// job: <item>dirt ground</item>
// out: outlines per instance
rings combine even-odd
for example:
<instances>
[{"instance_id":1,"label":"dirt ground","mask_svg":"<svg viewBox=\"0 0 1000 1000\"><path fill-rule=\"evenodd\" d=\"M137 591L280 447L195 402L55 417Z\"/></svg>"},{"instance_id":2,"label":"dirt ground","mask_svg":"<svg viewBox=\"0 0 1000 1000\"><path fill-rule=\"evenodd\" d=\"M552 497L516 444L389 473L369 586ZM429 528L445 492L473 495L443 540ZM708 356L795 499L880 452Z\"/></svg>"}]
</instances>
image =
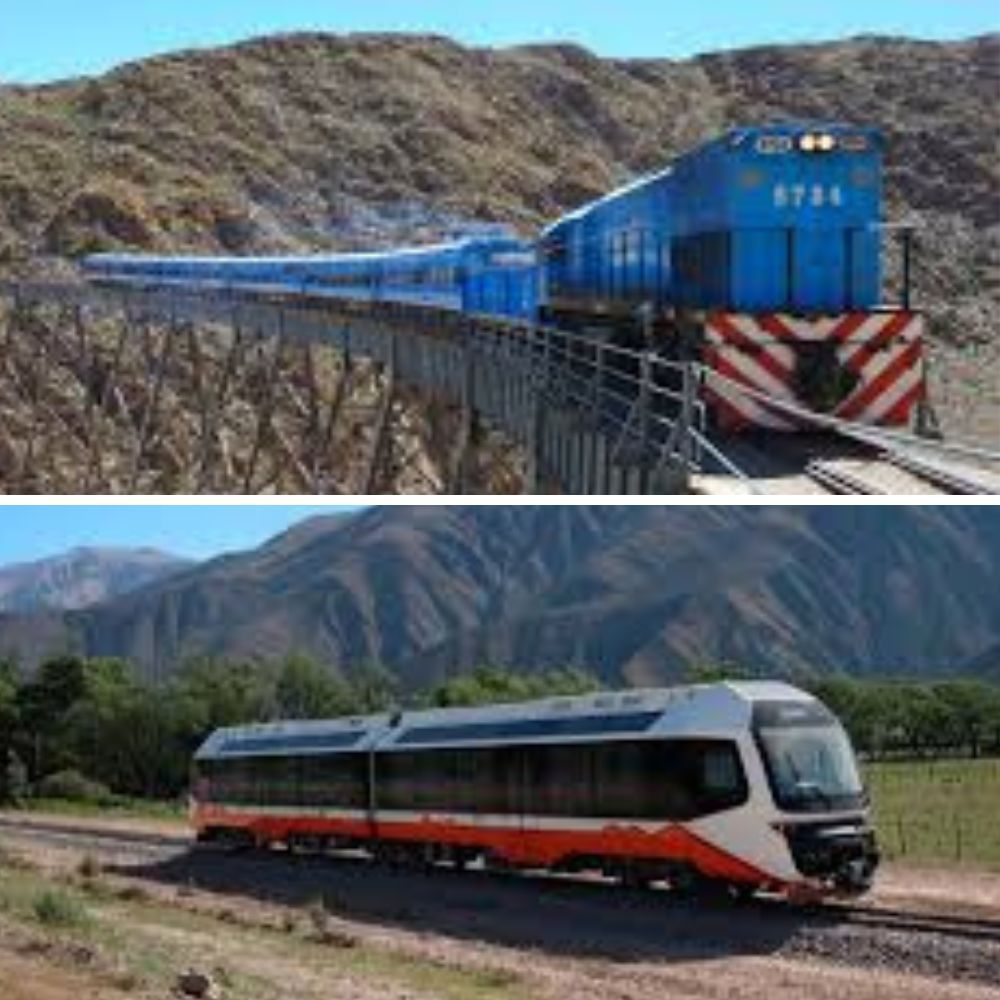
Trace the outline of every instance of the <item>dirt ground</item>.
<instances>
[{"instance_id":1,"label":"dirt ground","mask_svg":"<svg viewBox=\"0 0 1000 1000\"><path fill-rule=\"evenodd\" d=\"M959 912L965 909L986 911L990 915L1000 918L1000 873L986 872L973 869L912 867L905 865L887 865L880 874L874 891L868 899L871 904L897 905L906 904L928 910L946 909L950 912Z\"/></svg>"},{"instance_id":2,"label":"dirt ground","mask_svg":"<svg viewBox=\"0 0 1000 1000\"><path fill-rule=\"evenodd\" d=\"M54 967L39 959L29 959L4 951L2 939L0 941L0 981L3 985L4 1000L80 1000L84 997L97 999L99 995L93 992L94 984L88 977L79 975L58 967Z\"/></svg>"},{"instance_id":3,"label":"dirt ground","mask_svg":"<svg viewBox=\"0 0 1000 1000\"><path fill-rule=\"evenodd\" d=\"M909 914L949 914L959 926L931 933L908 925L868 927L771 908L715 907L672 902L665 893L640 893L582 881L469 873L392 871L351 859L297 859L278 852L270 856L188 853L182 828L170 823L60 819L50 825L62 840L0 826L0 845L34 865L27 875L13 870L8 878L42 879L81 894L95 920L90 930L69 933L70 942L84 938L86 949L48 948L52 933L24 919L13 926L0 905L0 996L5 1000L155 999L169 996L174 976L188 966L211 971L222 985L223 1000L476 1000L724 1000L884 1000L983 1000L1000 998L1000 876L970 871L888 868L865 907ZM145 834L176 843L121 844L76 833L81 828ZM81 881L80 862L85 855L101 858L98 877ZM982 938L968 937L962 915L989 925Z\"/></svg>"}]
</instances>

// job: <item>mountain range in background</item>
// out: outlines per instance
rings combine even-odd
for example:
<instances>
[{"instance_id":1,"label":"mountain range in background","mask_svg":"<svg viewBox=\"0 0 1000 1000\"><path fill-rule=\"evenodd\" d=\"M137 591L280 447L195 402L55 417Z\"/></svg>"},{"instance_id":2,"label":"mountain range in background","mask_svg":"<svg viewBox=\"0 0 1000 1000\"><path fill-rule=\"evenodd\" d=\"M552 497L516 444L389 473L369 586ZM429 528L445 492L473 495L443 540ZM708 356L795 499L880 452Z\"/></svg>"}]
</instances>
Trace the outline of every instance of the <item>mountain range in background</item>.
<instances>
[{"instance_id":1,"label":"mountain range in background","mask_svg":"<svg viewBox=\"0 0 1000 1000\"><path fill-rule=\"evenodd\" d=\"M66 651L129 658L153 679L166 679L188 657L279 657L292 652L310 653L339 670L374 662L389 666L411 690L487 662L528 670L573 664L595 671L607 684L650 685L677 679L692 665L730 663L765 674L794 675L803 671L841 671L857 674L944 675L971 671L1000 674L1000 600L996 569L1000 562L1000 517L994 507L838 506L785 507L461 506L391 507L305 521L259 548L188 567L90 608L0 615L0 650L29 666L45 655Z\"/></svg>"},{"instance_id":2,"label":"mountain range in background","mask_svg":"<svg viewBox=\"0 0 1000 1000\"><path fill-rule=\"evenodd\" d=\"M0 612L30 612L42 609L78 609L90 606L159 580L172 573L193 565L193 561L148 548L81 547L49 558L0 567Z\"/></svg>"},{"instance_id":3,"label":"mountain range in background","mask_svg":"<svg viewBox=\"0 0 1000 1000\"><path fill-rule=\"evenodd\" d=\"M467 48L443 38L422 36L301 34L262 39L222 49L181 53L127 64L103 76L37 86L0 86L0 270L31 274L87 251L107 248L242 253L356 248L432 239L476 220L507 222L526 232L734 125L794 118L850 120L879 126L886 132L889 216L917 226L916 301L931 312L933 398L947 427L989 440L1000 434L1000 341L993 335L1000 293L1000 159L996 154L997 67L1000 63L1000 34L949 44L872 36L814 45L766 46L684 59L602 59L574 45L524 46L499 50Z\"/></svg>"}]
</instances>

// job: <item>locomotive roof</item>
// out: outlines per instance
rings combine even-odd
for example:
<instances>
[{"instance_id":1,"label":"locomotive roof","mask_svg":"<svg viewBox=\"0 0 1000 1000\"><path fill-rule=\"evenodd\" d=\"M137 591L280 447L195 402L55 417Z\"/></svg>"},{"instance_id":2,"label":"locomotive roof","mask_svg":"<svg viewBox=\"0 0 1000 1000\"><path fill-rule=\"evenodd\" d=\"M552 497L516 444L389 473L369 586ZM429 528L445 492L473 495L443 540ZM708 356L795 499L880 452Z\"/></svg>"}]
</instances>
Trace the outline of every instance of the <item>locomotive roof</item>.
<instances>
[{"instance_id":1,"label":"locomotive roof","mask_svg":"<svg viewBox=\"0 0 1000 1000\"><path fill-rule=\"evenodd\" d=\"M558 737L583 739L601 734L623 736L636 733L697 732L729 732L747 728L755 701L812 701L811 696L784 682L750 681L599 693L479 707L442 708L317 721L269 723L218 730L207 739L195 756L200 759L234 756L263 756L301 752L335 752L397 747L401 749L453 743L485 743L515 739L528 740Z\"/></svg>"},{"instance_id":2,"label":"locomotive roof","mask_svg":"<svg viewBox=\"0 0 1000 1000\"><path fill-rule=\"evenodd\" d=\"M816 120L801 120L733 128L720 135L676 156L670 165L656 172L639 176L626 184L590 202L586 203L557 219L542 230L542 238L549 237L562 226L577 222L596 210L605 207L645 186L668 178L673 174L676 164L698 158L707 151L721 147L735 147L740 145L748 138L768 134L797 136L805 132L860 133L872 138L881 135L876 127L855 125L844 122L827 122Z\"/></svg>"},{"instance_id":3,"label":"locomotive roof","mask_svg":"<svg viewBox=\"0 0 1000 1000\"><path fill-rule=\"evenodd\" d=\"M738 147L748 139L768 135L798 137L805 133L830 133L834 135L841 135L845 133L862 134L870 139L877 139L881 134L878 128L868 125L861 125L840 121L817 120L791 120L760 125L744 126L733 128L689 151L676 158L675 162L695 158L705 151L721 147Z\"/></svg>"},{"instance_id":4,"label":"locomotive roof","mask_svg":"<svg viewBox=\"0 0 1000 1000\"><path fill-rule=\"evenodd\" d=\"M640 175L627 183L600 197L582 205L556 220L543 229L541 234L543 238L549 236L554 231L563 225L578 221L593 211L610 204L649 184L665 179L673 173L673 166L671 165L649 174Z\"/></svg>"}]
</instances>

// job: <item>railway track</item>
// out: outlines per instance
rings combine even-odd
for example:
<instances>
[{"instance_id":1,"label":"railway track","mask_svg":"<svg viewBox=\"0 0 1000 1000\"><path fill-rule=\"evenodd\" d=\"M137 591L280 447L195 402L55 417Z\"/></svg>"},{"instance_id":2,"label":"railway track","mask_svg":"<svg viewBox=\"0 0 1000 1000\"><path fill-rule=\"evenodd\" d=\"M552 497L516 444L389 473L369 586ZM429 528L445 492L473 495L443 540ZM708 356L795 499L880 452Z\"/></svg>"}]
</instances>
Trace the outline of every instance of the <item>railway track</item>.
<instances>
[{"instance_id":1,"label":"railway track","mask_svg":"<svg viewBox=\"0 0 1000 1000\"><path fill-rule=\"evenodd\" d=\"M862 476L841 467L832 462L823 460L811 460L806 467L806 475L827 492L840 495L873 495L883 492L873 483Z\"/></svg>"},{"instance_id":2,"label":"railway track","mask_svg":"<svg viewBox=\"0 0 1000 1000\"><path fill-rule=\"evenodd\" d=\"M245 851L199 845L185 832L167 834L78 823L15 818L0 816L0 845L6 839L13 844L37 847L42 844L70 850L81 850L110 856L137 855L146 860L167 860L189 852L204 856L265 862L269 859L280 861L288 857L285 852ZM864 903L856 904L836 900L802 909L791 906L785 899L766 895L742 903L717 896L697 901L695 905L776 916L787 915L791 909L805 915L808 920L825 925L851 925L992 942L1000 946L1000 911L995 915L974 916L967 911L942 913ZM492 879L496 877L564 886L609 886L611 881L601 876L555 874L533 870L515 874L508 872L499 875L487 869L477 868L468 872ZM339 859L351 862L367 861L367 856L355 851L295 856L297 863L313 861L319 866L324 859Z\"/></svg>"},{"instance_id":3,"label":"railway track","mask_svg":"<svg viewBox=\"0 0 1000 1000\"><path fill-rule=\"evenodd\" d=\"M931 483L941 486L944 492L950 495L1000 495L1000 480L995 484L988 481L984 473L978 477L962 470L947 466L929 458L899 450L885 452L882 459L897 467L918 476Z\"/></svg>"},{"instance_id":4,"label":"railway track","mask_svg":"<svg viewBox=\"0 0 1000 1000\"><path fill-rule=\"evenodd\" d=\"M848 924L863 927L874 927L910 933L943 935L949 937L1000 944L1000 917L977 917L964 914L932 913L914 910L884 907L877 905L868 906L832 903L827 912L841 916Z\"/></svg>"},{"instance_id":5,"label":"railway track","mask_svg":"<svg viewBox=\"0 0 1000 1000\"><path fill-rule=\"evenodd\" d=\"M117 849L117 853L139 854L155 857L165 857L194 846L193 838L186 834L169 835L136 830L119 830L83 823L53 823L40 820L0 817L0 844L6 838L16 842L32 845L43 843L70 849L95 849L101 851L111 851Z\"/></svg>"},{"instance_id":6,"label":"railway track","mask_svg":"<svg viewBox=\"0 0 1000 1000\"><path fill-rule=\"evenodd\" d=\"M805 467L806 476L828 493L840 495L914 495L918 496L993 495L1000 491L992 489L985 479L977 479L966 472L929 459L899 451L886 451L866 459L813 459Z\"/></svg>"},{"instance_id":7,"label":"railway track","mask_svg":"<svg viewBox=\"0 0 1000 1000\"><path fill-rule=\"evenodd\" d=\"M932 496L949 495L952 491L937 479L896 463L887 454L878 454L871 457L816 459L810 461L805 468L805 474L825 492L838 495L883 495Z\"/></svg>"},{"instance_id":8,"label":"railway track","mask_svg":"<svg viewBox=\"0 0 1000 1000\"><path fill-rule=\"evenodd\" d=\"M880 495L1000 495L1000 456L978 450L912 438L867 427L863 432L847 434L851 450L839 455L832 447L830 457L821 455L807 460L804 473L820 487L833 494Z\"/></svg>"}]
</instances>

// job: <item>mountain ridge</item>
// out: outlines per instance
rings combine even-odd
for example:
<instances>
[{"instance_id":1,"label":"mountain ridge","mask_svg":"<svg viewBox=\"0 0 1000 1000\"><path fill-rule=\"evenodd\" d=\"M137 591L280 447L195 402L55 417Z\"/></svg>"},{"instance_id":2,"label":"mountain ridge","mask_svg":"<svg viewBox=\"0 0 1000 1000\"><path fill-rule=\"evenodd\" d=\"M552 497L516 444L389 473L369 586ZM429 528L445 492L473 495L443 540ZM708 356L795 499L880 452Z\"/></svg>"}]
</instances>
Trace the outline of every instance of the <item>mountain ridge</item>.
<instances>
[{"instance_id":1,"label":"mountain ridge","mask_svg":"<svg viewBox=\"0 0 1000 1000\"><path fill-rule=\"evenodd\" d=\"M145 586L181 569L195 565L195 561L150 547L102 546L82 545L47 557L0 566L0 612L71 609L82 608Z\"/></svg>"},{"instance_id":2,"label":"mountain ridge","mask_svg":"<svg viewBox=\"0 0 1000 1000\"><path fill-rule=\"evenodd\" d=\"M982 662L986 671L1000 642L1000 606L992 577L1000 556L1000 520L988 508L710 507L471 507L382 507L288 532L256 549L212 560L89 609L32 616L0 615L0 651L19 653L22 663L59 649L130 658L149 676L165 680L187 657L279 657L297 651L313 655L340 671L377 661L397 671L406 687L425 687L453 673L487 662L533 669L576 664L594 670L608 684L649 685L676 679L690 664L732 662L750 669L790 676L814 670L856 673L949 674Z\"/></svg>"}]
</instances>

